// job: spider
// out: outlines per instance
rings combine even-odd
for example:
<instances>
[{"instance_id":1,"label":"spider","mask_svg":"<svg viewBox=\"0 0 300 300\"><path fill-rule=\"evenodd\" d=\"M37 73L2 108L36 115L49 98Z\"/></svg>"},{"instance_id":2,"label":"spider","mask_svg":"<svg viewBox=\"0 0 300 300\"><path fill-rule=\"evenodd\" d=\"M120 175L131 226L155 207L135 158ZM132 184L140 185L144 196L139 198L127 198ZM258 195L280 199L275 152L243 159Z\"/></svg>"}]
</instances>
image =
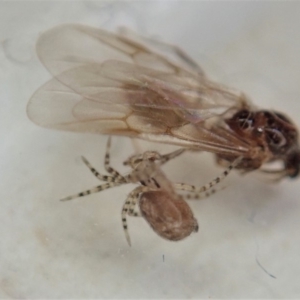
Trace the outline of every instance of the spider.
<instances>
[{"instance_id":1,"label":"spider","mask_svg":"<svg viewBox=\"0 0 300 300\"><path fill-rule=\"evenodd\" d=\"M160 236L168 240L175 241L181 240L188 236L193 232L198 232L198 224L190 208L182 196L175 192L177 190L190 192L184 196L188 199L200 199L208 197L217 191L213 187L226 177L233 168L239 163L239 159L233 162L221 175L202 187L198 187L184 183L172 183L161 170L161 166L170 160L182 154L187 149L181 149L162 155L155 151L147 151L141 154L133 155L124 161L124 165L131 167L131 172L126 175L122 175L110 165L110 156L111 140L110 136L107 143L104 164L106 171L111 175L102 175L92 166L86 158L82 156L82 160L94 175L101 181L105 181L105 183L71 196L61 199L61 201L66 201L98 192L114 187L129 183L134 183L139 184L127 197L123 205L121 214L123 227L127 242L131 247L131 241L128 231L127 216L142 217L147 221L155 232ZM135 209L138 202L139 210Z\"/></svg>"}]
</instances>

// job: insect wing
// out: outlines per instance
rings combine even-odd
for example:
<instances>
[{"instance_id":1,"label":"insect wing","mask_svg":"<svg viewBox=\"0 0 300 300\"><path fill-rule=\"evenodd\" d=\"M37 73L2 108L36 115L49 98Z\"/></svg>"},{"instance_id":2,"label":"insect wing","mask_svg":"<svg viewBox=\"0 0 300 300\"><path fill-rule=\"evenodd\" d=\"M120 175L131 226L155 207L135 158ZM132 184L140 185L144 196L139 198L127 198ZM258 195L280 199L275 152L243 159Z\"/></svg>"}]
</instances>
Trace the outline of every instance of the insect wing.
<instances>
[{"instance_id":1,"label":"insect wing","mask_svg":"<svg viewBox=\"0 0 300 300\"><path fill-rule=\"evenodd\" d=\"M117 60L134 63L141 66L153 68L168 73L191 73L172 63L162 56L151 51L140 43L132 40L120 35L116 35L103 30L76 24L60 25L42 34L38 40L36 48L39 58L52 75L56 76L64 71L80 66L88 64L100 64L107 60Z\"/></svg>"},{"instance_id":2,"label":"insect wing","mask_svg":"<svg viewBox=\"0 0 300 300\"><path fill-rule=\"evenodd\" d=\"M33 96L28 105L28 115L35 122L43 126L60 129L137 136L148 139L164 141L166 134L172 137L168 142L184 146L191 144L196 144L197 148L214 151L220 147L228 147L229 151L239 148L238 152L247 151L244 144L228 134L220 136L220 132L209 133L210 129L206 128L204 121L212 117L220 116L229 109L234 108L238 109L245 104L239 95L210 81L203 75L179 67L158 54L152 52L145 47L124 37L115 35L102 30L80 25L63 25L50 30L42 35L37 44L37 51L40 58L46 67L55 77L37 91ZM183 140L190 141L187 145Z\"/></svg>"}]
</instances>

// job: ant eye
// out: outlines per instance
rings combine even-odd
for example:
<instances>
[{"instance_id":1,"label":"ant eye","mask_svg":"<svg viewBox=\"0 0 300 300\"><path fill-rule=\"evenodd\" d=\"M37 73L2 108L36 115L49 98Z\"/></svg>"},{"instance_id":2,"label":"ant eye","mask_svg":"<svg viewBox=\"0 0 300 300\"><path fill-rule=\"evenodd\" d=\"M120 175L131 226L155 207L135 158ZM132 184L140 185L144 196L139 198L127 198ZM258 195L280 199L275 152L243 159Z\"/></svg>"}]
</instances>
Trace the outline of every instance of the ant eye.
<instances>
[{"instance_id":1,"label":"ant eye","mask_svg":"<svg viewBox=\"0 0 300 300\"><path fill-rule=\"evenodd\" d=\"M279 130L275 129L266 129L266 134L267 140L270 146L273 146L277 148L280 148L286 145L286 139L282 133Z\"/></svg>"}]
</instances>

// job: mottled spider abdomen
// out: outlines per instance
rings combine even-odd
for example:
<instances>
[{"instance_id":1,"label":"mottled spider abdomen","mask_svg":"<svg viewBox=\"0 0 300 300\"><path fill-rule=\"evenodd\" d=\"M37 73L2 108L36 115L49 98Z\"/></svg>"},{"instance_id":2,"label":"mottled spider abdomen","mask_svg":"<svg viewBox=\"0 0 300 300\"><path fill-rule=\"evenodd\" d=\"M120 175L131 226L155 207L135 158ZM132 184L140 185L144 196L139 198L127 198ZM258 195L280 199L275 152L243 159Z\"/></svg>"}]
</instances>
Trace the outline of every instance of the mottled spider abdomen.
<instances>
[{"instance_id":1,"label":"mottled spider abdomen","mask_svg":"<svg viewBox=\"0 0 300 300\"><path fill-rule=\"evenodd\" d=\"M198 231L198 224L190 208L183 198L177 195L175 199L173 195L164 191L149 191L141 194L139 202L140 211L142 215L158 235L166 239L173 241L178 241L184 239L192 233Z\"/></svg>"}]
</instances>

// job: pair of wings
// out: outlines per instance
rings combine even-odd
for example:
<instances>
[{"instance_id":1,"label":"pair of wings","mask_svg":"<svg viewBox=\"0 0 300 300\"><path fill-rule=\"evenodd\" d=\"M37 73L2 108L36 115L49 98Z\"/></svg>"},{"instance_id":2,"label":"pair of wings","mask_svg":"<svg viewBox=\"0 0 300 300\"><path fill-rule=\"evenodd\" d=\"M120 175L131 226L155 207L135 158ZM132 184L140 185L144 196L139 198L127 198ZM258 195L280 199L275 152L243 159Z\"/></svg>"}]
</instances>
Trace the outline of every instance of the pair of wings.
<instances>
[{"instance_id":1,"label":"pair of wings","mask_svg":"<svg viewBox=\"0 0 300 300\"><path fill-rule=\"evenodd\" d=\"M224 126L222 119L229 112L235 112L250 105L242 95L225 87L210 81L196 63L178 48L159 42L139 37L128 32L118 35L103 30L76 24L58 26L43 33L37 41L37 53L41 61L53 76L51 80L37 90L30 100L27 109L28 116L34 122L42 126L63 130L130 136L218 153L237 155L245 155L249 150L249 144L238 137Z\"/></svg>"}]
</instances>

